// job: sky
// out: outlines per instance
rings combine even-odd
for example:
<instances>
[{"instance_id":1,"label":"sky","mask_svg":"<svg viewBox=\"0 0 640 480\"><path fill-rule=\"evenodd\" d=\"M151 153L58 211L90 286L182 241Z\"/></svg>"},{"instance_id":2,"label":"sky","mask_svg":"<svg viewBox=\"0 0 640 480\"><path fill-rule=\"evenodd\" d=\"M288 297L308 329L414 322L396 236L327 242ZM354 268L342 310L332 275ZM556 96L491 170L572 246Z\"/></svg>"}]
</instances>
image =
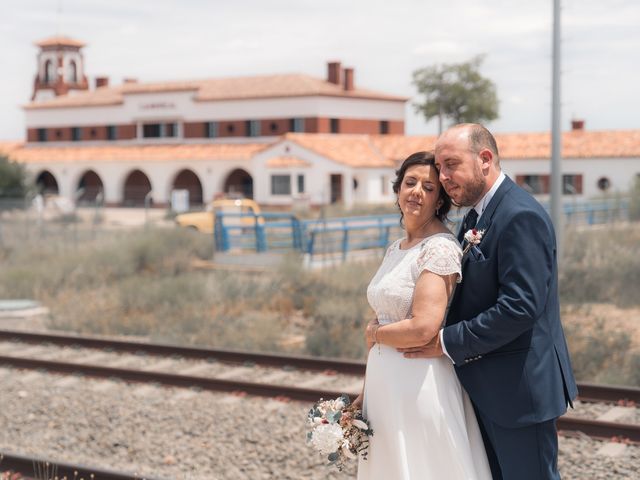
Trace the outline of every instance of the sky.
<instances>
[{"instance_id":1,"label":"sky","mask_svg":"<svg viewBox=\"0 0 640 480\"><path fill-rule=\"evenodd\" d=\"M108 75L112 85L121 83L123 77L134 77L143 82L285 73L301 73L326 78L326 61L337 60L355 69L356 86L412 98L406 105L406 134L437 134L437 120L426 121L414 112L413 103L421 99L412 83L412 71L437 64L464 62L479 54L487 55L480 72L495 83L499 100L499 118L487 125L493 132L528 132L549 131L551 120L552 0L450 0L437 2L425 0L101 0L2 0L2 16L0 20L0 53L3 67L0 79L0 140L23 140L25 135L23 107L30 99L36 67L36 41L59 33L84 42L85 71L92 85L95 76ZM569 129L571 119L584 119L588 130L640 129L640 3L636 0L562 0L562 128Z\"/></svg>"}]
</instances>

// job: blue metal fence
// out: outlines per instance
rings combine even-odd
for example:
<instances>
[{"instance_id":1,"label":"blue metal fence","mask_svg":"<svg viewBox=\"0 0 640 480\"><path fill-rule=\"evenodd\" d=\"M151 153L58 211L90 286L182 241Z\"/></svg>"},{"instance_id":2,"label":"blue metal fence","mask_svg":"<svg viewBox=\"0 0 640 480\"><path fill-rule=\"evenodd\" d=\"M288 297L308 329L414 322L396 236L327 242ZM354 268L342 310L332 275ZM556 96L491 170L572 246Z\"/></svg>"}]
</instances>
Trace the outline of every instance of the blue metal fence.
<instances>
[{"instance_id":1,"label":"blue metal fence","mask_svg":"<svg viewBox=\"0 0 640 480\"><path fill-rule=\"evenodd\" d=\"M215 238L216 250L225 252L233 250L250 250L258 252L275 251L297 251L313 255L319 253L341 253L344 259L350 251L386 247L393 239L401 237L402 233L397 214L303 220L290 213L263 213L258 215L251 213L217 213L215 221ZM628 219L629 201L623 200L564 204L565 222L569 225L583 224L590 225ZM452 212L449 217L451 222L451 230L456 232L463 215L458 212Z\"/></svg>"}]
</instances>

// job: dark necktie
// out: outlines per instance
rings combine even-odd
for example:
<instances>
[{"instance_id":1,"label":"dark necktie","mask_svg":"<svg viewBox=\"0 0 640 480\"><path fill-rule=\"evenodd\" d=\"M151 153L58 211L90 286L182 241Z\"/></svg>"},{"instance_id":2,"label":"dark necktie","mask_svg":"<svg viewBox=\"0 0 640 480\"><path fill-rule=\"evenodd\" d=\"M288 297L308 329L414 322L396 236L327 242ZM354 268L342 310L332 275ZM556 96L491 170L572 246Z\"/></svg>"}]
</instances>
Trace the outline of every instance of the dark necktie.
<instances>
[{"instance_id":1,"label":"dark necktie","mask_svg":"<svg viewBox=\"0 0 640 480\"><path fill-rule=\"evenodd\" d=\"M462 227L458 235L458 239L461 244L465 234L468 230L473 229L476 225L478 217L478 213L473 207L465 216L463 220Z\"/></svg>"}]
</instances>

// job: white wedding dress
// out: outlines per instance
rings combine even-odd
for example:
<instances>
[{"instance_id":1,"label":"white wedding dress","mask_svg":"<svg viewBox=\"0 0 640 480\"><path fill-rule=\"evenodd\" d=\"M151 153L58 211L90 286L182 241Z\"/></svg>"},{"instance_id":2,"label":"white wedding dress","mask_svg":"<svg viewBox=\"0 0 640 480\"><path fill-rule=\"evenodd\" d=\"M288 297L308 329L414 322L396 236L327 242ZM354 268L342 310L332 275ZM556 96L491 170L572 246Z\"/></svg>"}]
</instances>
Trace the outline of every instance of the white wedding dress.
<instances>
[{"instance_id":1,"label":"white wedding dress","mask_svg":"<svg viewBox=\"0 0 640 480\"><path fill-rule=\"evenodd\" d=\"M363 411L375 433L370 440L368 458L359 460L357 479L363 480L492 480L481 435L471 402L457 379L452 362L445 356L432 359L407 359L393 348L385 345L375 345L369 352L366 372ZM461 274L461 249L454 235L444 233L432 235L410 249L402 250L399 239L389 247L380 267L367 289L368 300L381 325L404 319L409 316L416 282L421 272L426 269L440 275Z\"/></svg>"}]
</instances>

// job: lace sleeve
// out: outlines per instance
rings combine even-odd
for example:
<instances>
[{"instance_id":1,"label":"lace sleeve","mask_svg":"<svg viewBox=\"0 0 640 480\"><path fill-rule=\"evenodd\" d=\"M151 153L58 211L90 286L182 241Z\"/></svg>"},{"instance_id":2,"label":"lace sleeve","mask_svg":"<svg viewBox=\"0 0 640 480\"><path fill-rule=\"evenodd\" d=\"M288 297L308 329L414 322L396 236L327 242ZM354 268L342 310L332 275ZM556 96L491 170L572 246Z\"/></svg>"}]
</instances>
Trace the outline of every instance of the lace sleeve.
<instances>
[{"instance_id":1,"label":"lace sleeve","mask_svg":"<svg viewBox=\"0 0 640 480\"><path fill-rule=\"evenodd\" d=\"M424 270L428 270L439 275L449 275L454 273L458 275L457 283L460 283L462 279L461 268L462 251L460 246L454 237L439 236L432 238L425 242L417 259L418 270L418 274L422 273Z\"/></svg>"}]
</instances>

